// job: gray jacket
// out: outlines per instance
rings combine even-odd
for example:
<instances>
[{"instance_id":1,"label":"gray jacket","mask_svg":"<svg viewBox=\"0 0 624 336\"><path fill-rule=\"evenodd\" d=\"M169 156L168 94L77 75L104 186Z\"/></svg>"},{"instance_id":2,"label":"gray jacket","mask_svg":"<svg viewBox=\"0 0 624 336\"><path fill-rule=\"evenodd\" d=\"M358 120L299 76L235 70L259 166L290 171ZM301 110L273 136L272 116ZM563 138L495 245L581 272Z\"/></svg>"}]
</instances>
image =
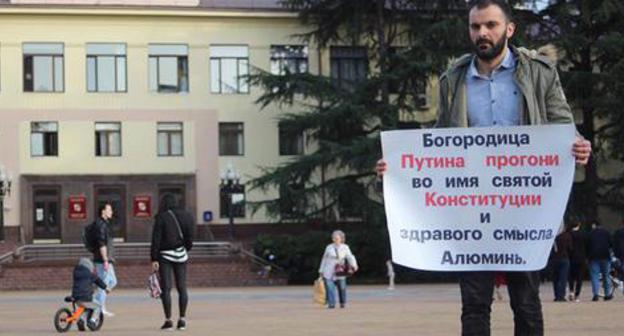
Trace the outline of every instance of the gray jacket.
<instances>
[{"instance_id":1,"label":"gray jacket","mask_svg":"<svg viewBox=\"0 0 624 336\"><path fill-rule=\"evenodd\" d=\"M536 125L554 123L575 123L564 94L555 65L552 61L534 51L523 48L510 47L516 57L517 63L515 74L515 80L523 96L520 101L521 125ZM438 116L436 127L468 127L466 91L466 75L474 55L468 54L459 58L439 79L439 93Z\"/></svg>"}]
</instances>

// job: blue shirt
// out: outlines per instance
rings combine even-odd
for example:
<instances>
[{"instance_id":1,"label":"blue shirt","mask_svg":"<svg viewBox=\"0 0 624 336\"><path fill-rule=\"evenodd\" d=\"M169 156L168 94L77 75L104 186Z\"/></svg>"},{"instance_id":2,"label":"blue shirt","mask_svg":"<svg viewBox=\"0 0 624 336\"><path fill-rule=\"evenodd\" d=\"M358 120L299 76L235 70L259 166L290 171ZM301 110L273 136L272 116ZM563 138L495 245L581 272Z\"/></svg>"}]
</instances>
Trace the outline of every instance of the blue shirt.
<instances>
[{"instance_id":1,"label":"blue shirt","mask_svg":"<svg viewBox=\"0 0 624 336\"><path fill-rule=\"evenodd\" d=\"M476 67L476 56L472 61L467 74L466 83L468 122L470 127L505 126L519 125L521 118L519 104L521 97L521 93L514 79L514 75L516 67L516 62L515 57L509 48L506 55L498 68L494 70L489 77L479 74Z\"/></svg>"}]
</instances>

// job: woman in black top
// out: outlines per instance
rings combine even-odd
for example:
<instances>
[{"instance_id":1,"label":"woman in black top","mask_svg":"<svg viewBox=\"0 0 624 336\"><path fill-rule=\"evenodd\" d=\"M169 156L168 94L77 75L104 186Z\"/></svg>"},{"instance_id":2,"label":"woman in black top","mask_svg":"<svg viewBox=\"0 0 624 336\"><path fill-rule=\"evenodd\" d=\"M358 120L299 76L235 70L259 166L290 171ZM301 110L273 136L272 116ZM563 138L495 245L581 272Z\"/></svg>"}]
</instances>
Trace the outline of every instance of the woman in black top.
<instances>
[{"instance_id":1,"label":"woman in black top","mask_svg":"<svg viewBox=\"0 0 624 336\"><path fill-rule=\"evenodd\" d=\"M159 211L155 218L152 237L151 250L152 269L159 272L162 292L161 297L166 320L161 329L166 330L173 330L173 324L171 317L171 299L172 275L174 276L179 298L179 309L180 315L177 325L177 329L182 330L186 329L185 315L188 302L188 297L186 283L186 266L188 258L187 252L192 248L193 232L193 220L191 215L186 211L178 209L174 195L166 195L161 199Z\"/></svg>"}]
</instances>

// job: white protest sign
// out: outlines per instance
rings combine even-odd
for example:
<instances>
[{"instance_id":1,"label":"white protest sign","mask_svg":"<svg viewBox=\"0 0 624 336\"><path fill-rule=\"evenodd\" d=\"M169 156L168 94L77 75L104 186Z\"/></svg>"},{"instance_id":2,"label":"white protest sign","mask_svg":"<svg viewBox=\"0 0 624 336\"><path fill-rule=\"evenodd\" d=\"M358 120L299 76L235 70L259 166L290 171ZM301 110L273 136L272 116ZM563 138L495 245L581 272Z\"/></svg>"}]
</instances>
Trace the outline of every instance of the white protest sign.
<instances>
[{"instance_id":1,"label":"white protest sign","mask_svg":"<svg viewBox=\"0 0 624 336\"><path fill-rule=\"evenodd\" d=\"M385 207L394 262L415 269L442 271L490 270L495 271L526 271L542 269L546 264L553 241L559 230L573 180L575 164L571 146L575 140L575 127L570 125L559 125L482 128L460 128L390 131L381 133L383 155L387 168L383 182Z\"/></svg>"}]
</instances>

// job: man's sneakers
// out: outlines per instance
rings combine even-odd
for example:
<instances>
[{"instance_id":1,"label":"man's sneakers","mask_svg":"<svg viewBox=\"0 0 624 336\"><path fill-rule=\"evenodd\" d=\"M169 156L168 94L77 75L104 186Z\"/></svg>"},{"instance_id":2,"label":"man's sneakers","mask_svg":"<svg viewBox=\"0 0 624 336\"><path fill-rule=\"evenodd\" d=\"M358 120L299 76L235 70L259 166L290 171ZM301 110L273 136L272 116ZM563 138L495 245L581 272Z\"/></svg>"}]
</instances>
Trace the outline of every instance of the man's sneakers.
<instances>
[{"instance_id":1,"label":"man's sneakers","mask_svg":"<svg viewBox=\"0 0 624 336\"><path fill-rule=\"evenodd\" d=\"M594 295L592 299L593 302L599 301L599 296L598 295Z\"/></svg>"},{"instance_id":2,"label":"man's sneakers","mask_svg":"<svg viewBox=\"0 0 624 336\"><path fill-rule=\"evenodd\" d=\"M112 312L105 310L107 309L102 309L102 311L103 315L107 317L112 317L116 315Z\"/></svg>"},{"instance_id":3,"label":"man's sneakers","mask_svg":"<svg viewBox=\"0 0 624 336\"><path fill-rule=\"evenodd\" d=\"M182 331L185 330L186 330L186 321L183 319L179 319L177 325L177 329Z\"/></svg>"},{"instance_id":4,"label":"man's sneakers","mask_svg":"<svg viewBox=\"0 0 624 336\"><path fill-rule=\"evenodd\" d=\"M604 301L608 301L613 299L613 295L609 295L604 297Z\"/></svg>"},{"instance_id":5,"label":"man's sneakers","mask_svg":"<svg viewBox=\"0 0 624 336\"><path fill-rule=\"evenodd\" d=\"M170 320L166 320L164 324L162 325L160 329L164 331L172 331L173 329L173 322Z\"/></svg>"}]
</instances>

